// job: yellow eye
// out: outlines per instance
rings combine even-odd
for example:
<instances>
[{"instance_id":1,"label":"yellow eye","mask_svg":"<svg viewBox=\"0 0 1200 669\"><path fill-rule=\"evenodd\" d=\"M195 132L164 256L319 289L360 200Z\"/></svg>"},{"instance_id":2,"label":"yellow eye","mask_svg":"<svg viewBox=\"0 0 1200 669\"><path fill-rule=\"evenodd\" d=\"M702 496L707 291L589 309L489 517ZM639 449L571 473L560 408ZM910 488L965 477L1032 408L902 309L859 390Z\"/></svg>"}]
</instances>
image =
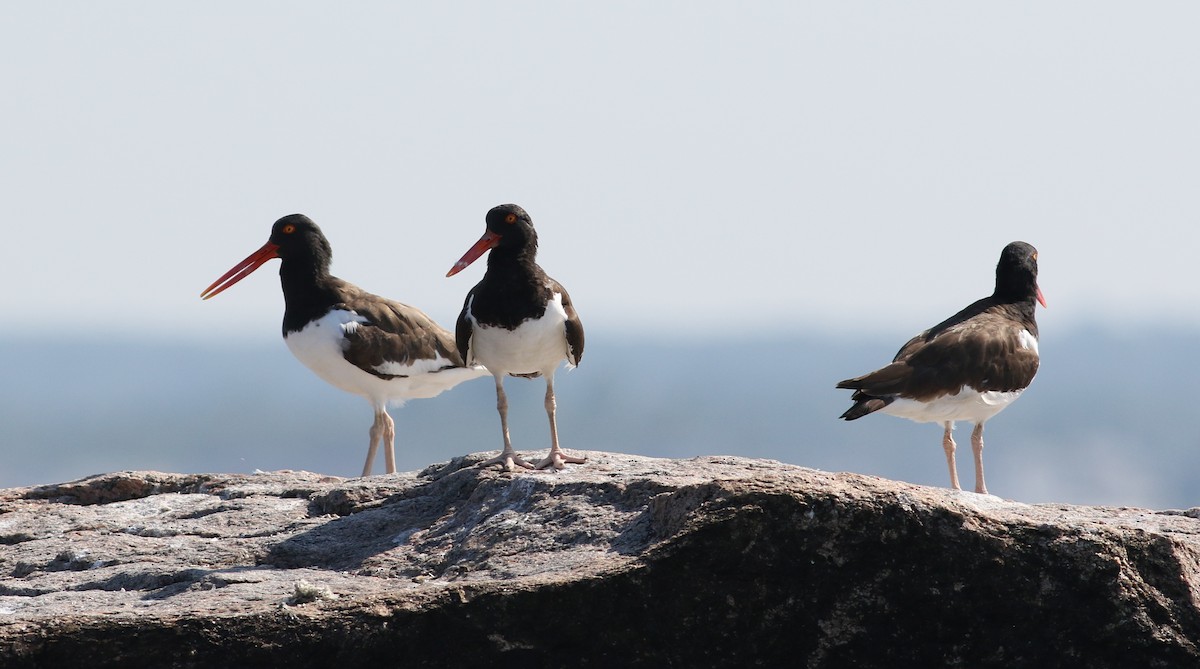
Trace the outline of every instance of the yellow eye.
<instances>
[{"instance_id":1,"label":"yellow eye","mask_svg":"<svg viewBox=\"0 0 1200 669\"><path fill-rule=\"evenodd\" d=\"M294 233L296 228L293 224L287 224L282 228L282 232L286 234L290 234Z\"/></svg>"},{"instance_id":2,"label":"yellow eye","mask_svg":"<svg viewBox=\"0 0 1200 669\"><path fill-rule=\"evenodd\" d=\"M517 218L516 214L510 213L505 216L505 223L512 224L516 222Z\"/></svg>"}]
</instances>

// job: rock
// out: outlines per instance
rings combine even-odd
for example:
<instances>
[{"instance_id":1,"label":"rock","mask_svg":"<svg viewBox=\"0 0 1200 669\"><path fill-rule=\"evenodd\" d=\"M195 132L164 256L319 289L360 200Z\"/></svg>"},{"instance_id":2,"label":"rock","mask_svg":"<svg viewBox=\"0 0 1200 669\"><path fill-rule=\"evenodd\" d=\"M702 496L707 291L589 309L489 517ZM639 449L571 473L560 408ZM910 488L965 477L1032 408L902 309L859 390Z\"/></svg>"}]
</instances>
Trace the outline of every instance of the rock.
<instances>
[{"instance_id":1,"label":"rock","mask_svg":"<svg viewBox=\"0 0 1200 669\"><path fill-rule=\"evenodd\" d=\"M121 472L58 485L0 491L0 665L7 667L126 666L171 667L254 666L544 666L1169 667L1200 666L1200 512L1021 504L990 496L917 486L851 474L832 474L770 461L722 457L668 460L590 452L588 464L556 473L479 470L483 455L467 456L414 473L344 480L297 471L246 475Z\"/></svg>"}]
</instances>

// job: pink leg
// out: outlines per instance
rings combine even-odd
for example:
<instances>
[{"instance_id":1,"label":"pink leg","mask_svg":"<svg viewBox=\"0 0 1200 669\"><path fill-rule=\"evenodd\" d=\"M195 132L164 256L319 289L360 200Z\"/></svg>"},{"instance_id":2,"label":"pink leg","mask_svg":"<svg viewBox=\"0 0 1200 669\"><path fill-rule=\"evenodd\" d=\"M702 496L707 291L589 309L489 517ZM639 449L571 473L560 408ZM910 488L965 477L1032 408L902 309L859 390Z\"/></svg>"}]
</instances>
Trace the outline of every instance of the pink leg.
<instances>
[{"instance_id":1,"label":"pink leg","mask_svg":"<svg viewBox=\"0 0 1200 669\"><path fill-rule=\"evenodd\" d=\"M385 459L386 473L391 474L396 472L395 454L394 447L395 432L393 420L387 412L385 408L381 409L384 422L384 430L382 439L382 443L386 450L384 451Z\"/></svg>"},{"instance_id":2,"label":"pink leg","mask_svg":"<svg viewBox=\"0 0 1200 669\"><path fill-rule=\"evenodd\" d=\"M551 467L557 470L563 469L567 463L576 464L582 464L586 462L586 458L575 457L566 455L560 448L558 439L556 421L556 401L553 388L553 371L545 375L547 388L544 403L549 421L552 444L551 449L547 457L539 462L536 467L540 469Z\"/></svg>"},{"instance_id":3,"label":"pink leg","mask_svg":"<svg viewBox=\"0 0 1200 669\"><path fill-rule=\"evenodd\" d=\"M512 446L507 421L507 399L503 387L503 377L498 375L495 378L497 397L497 409L500 415L504 441L504 448L501 454L483 462L479 466L484 467L500 463L505 471L514 471L517 466L529 469L534 467L525 461L516 454Z\"/></svg>"},{"instance_id":4,"label":"pink leg","mask_svg":"<svg viewBox=\"0 0 1200 669\"><path fill-rule=\"evenodd\" d=\"M956 444L952 436L953 424L952 420L944 423L945 429L943 439L943 446L950 475L951 487L955 490L961 490L957 474L955 456Z\"/></svg>"},{"instance_id":5,"label":"pink leg","mask_svg":"<svg viewBox=\"0 0 1200 669\"><path fill-rule=\"evenodd\" d=\"M976 483L975 492L983 494L987 494L986 484L985 484L983 460L982 456L984 444L983 441L983 433L984 427L983 423L977 423L972 433L972 447L974 458L976 477Z\"/></svg>"},{"instance_id":6,"label":"pink leg","mask_svg":"<svg viewBox=\"0 0 1200 669\"><path fill-rule=\"evenodd\" d=\"M369 476L371 472L373 461L375 457L380 443L384 435L385 429L383 421L381 419L381 410L377 407L375 411L374 421L369 432L369 448L362 475L364 477ZM382 415L386 415L385 411Z\"/></svg>"},{"instance_id":7,"label":"pink leg","mask_svg":"<svg viewBox=\"0 0 1200 669\"><path fill-rule=\"evenodd\" d=\"M362 476L369 476L372 468L374 458L381 443L385 448L385 455L386 473L394 473L396 469L395 464L394 441L394 422L386 410L386 406L375 407L375 418L369 433L370 437L369 449Z\"/></svg>"}]
</instances>

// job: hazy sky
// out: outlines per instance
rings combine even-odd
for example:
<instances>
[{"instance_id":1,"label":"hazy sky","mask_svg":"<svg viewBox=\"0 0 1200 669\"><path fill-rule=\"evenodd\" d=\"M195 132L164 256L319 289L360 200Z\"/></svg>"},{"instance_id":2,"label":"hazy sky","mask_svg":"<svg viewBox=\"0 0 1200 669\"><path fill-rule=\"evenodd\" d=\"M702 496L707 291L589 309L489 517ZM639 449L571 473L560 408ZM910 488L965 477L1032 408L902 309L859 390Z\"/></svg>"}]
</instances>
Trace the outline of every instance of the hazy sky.
<instances>
[{"instance_id":1,"label":"hazy sky","mask_svg":"<svg viewBox=\"0 0 1200 669\"><path fill-rule=\"evenodd\" d=\"M199 290L264 242L276 217L305 212L322 225L335 250L334 273L378 293L414 304L449 326L484 264L448 280L443 274L482 232L484 212L496 203L515 202L529 210L541 235L541 264L570 289L588 327L628 330L645 326L660 334L691 327L708 336L764 330L926 327L988 291L1001 246L1018 238L1038 246L1049 311L1042 314L1042 330L1097 322L1129 328L1164 321L1200 326L1200 282L1194 278L1200 216L1200 5L1187 2L813 3L792 1L766 3L644 2L564 3L203 3L153 2L5 3L0 10L0 97L4 288L0 301L10 333L86 325L112 334L276 338L282 309L275 263L209 303L198 299Z\"/></svg>"}]
</instances>

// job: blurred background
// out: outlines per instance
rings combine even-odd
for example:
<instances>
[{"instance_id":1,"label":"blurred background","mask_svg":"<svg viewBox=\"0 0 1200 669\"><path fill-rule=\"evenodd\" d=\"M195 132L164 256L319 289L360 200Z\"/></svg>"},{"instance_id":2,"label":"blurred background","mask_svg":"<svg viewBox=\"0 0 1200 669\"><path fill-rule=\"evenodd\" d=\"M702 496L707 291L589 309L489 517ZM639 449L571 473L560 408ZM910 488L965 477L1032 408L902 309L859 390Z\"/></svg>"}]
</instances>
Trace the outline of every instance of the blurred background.
<instances>
[{"instance_id":1,"label":"blurred background","mask_svg":"<svg viewBox=\"0 0 1200 669\"><path fill-rule=\"evenodd\" d=\"M885 416L837 422L850 401L833 384L883 365L907 338L990 292L1000 248L1017 238L1037 245L1048 310L1040 310L1042 369L1029 392L987 425L989 490L1019 501L1170 507L1200 506L1200 421L1181 382L1197 372L1200 286L1194 277L1200 173L1200 43L1194 37L1200 6L1187 3L842 3L365 3L267 2L239 5L63 2L0 7L1 154L0 487L46 483L114 470L233 471L304 469L350 477L361 471L371 414L366 402L325 385L291 357L280 338L282 300L273 263L214 300L200 301L199 291L264 242L274 219L298 211L313 216L333 243L335 275L419 307L450 328L483 262L448 280L444 272L480 236L488 207L514 201L531 212L541 237L541 265L570 289L589 334L583 365L558 377L559 418L564 447L672 457L730 453L946 486L939 428ZM399 465L405 470L502 445L492 385L486 378L395 411ZM512 433L519 451L548 447L541 383L510 379ZM969 424L959 424L960 474L970 488Z\"/></svg>"}]
</instances>

